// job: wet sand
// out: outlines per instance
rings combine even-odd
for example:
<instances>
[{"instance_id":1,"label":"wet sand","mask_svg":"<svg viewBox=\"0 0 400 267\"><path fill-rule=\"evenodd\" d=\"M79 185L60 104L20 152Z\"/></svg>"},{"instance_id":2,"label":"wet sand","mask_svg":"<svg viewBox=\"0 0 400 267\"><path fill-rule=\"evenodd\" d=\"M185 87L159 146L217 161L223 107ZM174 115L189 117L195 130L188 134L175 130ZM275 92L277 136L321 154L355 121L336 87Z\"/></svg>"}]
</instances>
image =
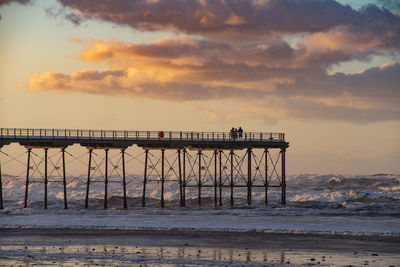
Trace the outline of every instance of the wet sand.
<instances>
[{"instance_id":1,"label":"wet sand","mask_svg":"<svg viewBox=\"0 0 400 267\"><path fill-rule=\"evenodd\" d=\"M0 228L0 265L14 265L37 264L90 266L95 265L117 265L121 266L136 265L165 265L169 266L182 265L198 266L209 265L213 266L226 265L275 265L290 266L295 265L346 266L398 266L400 262L400 237L386 236L340 236L309 234L296 234L220 231L144 230L88 229L26 228Z\"/></svg>"}]
</instances>

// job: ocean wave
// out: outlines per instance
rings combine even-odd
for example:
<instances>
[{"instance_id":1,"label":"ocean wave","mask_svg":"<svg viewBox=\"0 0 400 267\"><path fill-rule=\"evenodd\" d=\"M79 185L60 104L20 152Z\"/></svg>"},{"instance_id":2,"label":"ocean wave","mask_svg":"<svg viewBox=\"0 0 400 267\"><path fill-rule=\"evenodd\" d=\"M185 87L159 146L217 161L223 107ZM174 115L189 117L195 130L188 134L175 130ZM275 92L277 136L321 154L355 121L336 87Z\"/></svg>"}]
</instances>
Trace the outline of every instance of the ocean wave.
<instances>
[{"instance_id":1,"label":"ocean wave","mask_svg":"<svg viewBox=\"0 0 400 267\"><path fill-rule=\"evenodd\" d=\"M279 209L284 214L319 213L328 214L337 214L338 212L352 214L370 214L385 216L389 214L397 217L400 212L400 175L388 174L358 175L346 175L330 174L326 175L306 174L307 175L288 176L287 181L287 196L288 204L286 209ZM3 180L4 186L3 191L6 208L18 209L22 206L25 193L25 184L23 178L4 175ZM71 180L67 186L69 208L82 210L86 193L86 182L84 178L67 178ZM247 209L264 207L264 188L253 189L253 202L252 206L247 206L246 202L247 193L245 188L235 188L234 202L237 208L243 207ZM43 184L38 181L29 185L29 192L28 207L36 209L43 209ZM63 201L64 195L61 183L49 183L48 200L50 209L63 208ZM128 198L128 205L130 209L141 209L142 183L139 181L130 183L127 188ZM104 185L101 181L91 184L90 191L89 208L94 209L103 209ZM123 201L122 185L118 183L109 183L109 202L110 209L121 209ZM179 187L177 183L165 183L165 195L166 207L173 208L179 208ZM146 207L155 209L160 207L160 185L157 183L147 184L146 201ZM280 201L280 189L271 188L268 192L270 207L275 207L268 210L268 212L275 214ZM197 190L193 188L188 188L186 193L187 197L187 206L191 208L197 208ZM209 189L203 189L203 205L208 208L214 206L213 193L213 188ZM224 188L222 197L224 207L229 207L230 192ZM92 179L102 181L99 176ZM115 180L117 177L109 177Z\"/></svg>"}]
</instances>

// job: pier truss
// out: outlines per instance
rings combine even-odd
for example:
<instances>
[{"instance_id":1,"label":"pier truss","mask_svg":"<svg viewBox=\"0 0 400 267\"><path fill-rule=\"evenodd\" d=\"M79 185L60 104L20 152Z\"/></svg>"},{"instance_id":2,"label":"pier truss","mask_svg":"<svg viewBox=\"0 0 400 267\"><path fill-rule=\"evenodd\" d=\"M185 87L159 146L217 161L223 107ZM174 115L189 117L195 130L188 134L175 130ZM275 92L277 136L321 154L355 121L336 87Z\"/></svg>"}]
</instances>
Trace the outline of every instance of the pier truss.
<instances>
[{"instance_id":1,"label":"pier truss","mask_svg":"<svg viewBox=\"0 0 400 267\"><path fill-rule=\"evenodd\" d=\"M198 205L233 206L241 199L238 195L246 195L246 205L251 205L254 190L263 191L265 205L268 205L268 191L272 188L280 189L280 203L286 205L286 171L285 154L289 144L285 139L283 133L245 133L239 138L223 132L187 132L119 131L53 129L9 129L1 128L0 133L0 208L4 208L3 188L7 188L7 184L19 182L24 187L23 206L28 208L31 186L41 186L43 194L43 208L48 209L48 192L52 189L57 196L62 195L64 208L68 210L68 195L72 194L81 196L85 209L89 208L92 194L98 193L98 185L103 184L103 200L104 210L109 207L109 196L117 194L121 196L123 209L128 209L128 199L133 196L141 201L137 204L145 207L148 200L157 198L161 207L165 206L165 196L170 194L169 190L179 193L179 206L186 206L189 201ZM72 183L84 183L85 192L72 192L68 189ZM117 184L118 192L110 192L109 184ZM96 184L97 189L91 189Z\"/></svg>"}]
</instances>

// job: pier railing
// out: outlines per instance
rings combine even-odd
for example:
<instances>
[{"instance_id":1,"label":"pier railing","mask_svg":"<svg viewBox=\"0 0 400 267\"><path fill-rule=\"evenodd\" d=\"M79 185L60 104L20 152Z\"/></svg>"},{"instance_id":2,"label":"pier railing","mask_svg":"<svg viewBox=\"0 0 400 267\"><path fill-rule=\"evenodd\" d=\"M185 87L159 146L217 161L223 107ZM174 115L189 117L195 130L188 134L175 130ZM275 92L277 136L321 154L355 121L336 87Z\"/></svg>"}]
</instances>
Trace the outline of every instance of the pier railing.
<instances>
[{"instance_id":1,"label":"pier railing","mask_svg":"<svg viewBox=\"0 0 400 267\"><path fill-rule=\"evenodd\" d=\"M214 205L222 205L223 188L230 188L230 205L234 206L234 188L247 188L247 204L251 206L252 198L252 188L265 187L265 204L268 204L268 187L281 187L281 205L286 203L286 164L285 154L289 144L285 139L284 133L253 132L234 133L228 132L163 131L139 131L63 129L0 128L0 149L12 143L18 143L26 148L27 152L24 207L28 204L29 179L37 170L41 176L44 186L44 208L47 209L48 201L47 197L48 183L54 181L48 178L54 176L55 169L62 178L64 193L64 207L67 208L67 180L65 159L66 154L82 163L81 159L74 156L65 150L71 145L79 144L88 150L87 180L86 187L85 208L88 208L91 179L100 165L104 166L104 208L108 208L108 183L114 172L121 176L124 193L124 208L127 208L127 188L125 164L134 158L144 165L144 173L142 182L138 184L142 189L142 207L146 204L146 184L152 182L160 183L161 198L160 199L161 207L164 207L164 182L178 182L180 195L180 206L185 206L186 190L191 187L197 188L199 206L201 205L202 193L203 188L212 187L214 191ZM135 156L125 151L130 147L135 145L145 152ZM48 149L57 149L54 155L61 152L59 159L55 164L51 159L52 155L48 153ZM1 172L0 173L0 210L3 206ZM109 158L109 149L119 149L121 152ZM19 159L0 151L4 155L23 164ZM95 153L93 149L104 150L104 159L100 153ZM277 154L271 155L272 149L281 149ZM43 154L35 154L32 150L43 150ZM92 157L101 158L101 163L96 162ZM41 157L41 161L34 161L32 157ZM121 162L122 173L116 170ZM119 156L118 163L112 160L115 156ZM138 160L140 155L144 155L144 161ZM149 149L161 152L149 153ZM125 155L131 158L125 163ZM58 169L62 163L62 173ZM253 153L257 150L263 153ZM109 170L109 163L113 170ZM277 173L281 170L281 176Z\"/></svg>"},{"instance_id":2,"label":"pier railing","mask_svg":"<svg viewBox=\"0 0 400 267\"><path fill-rule=\"evenodd\" d=\"M201 141L232 141L236 140L245 141L285 141L285 133L253 132L244 132L241 134L233 134L229 132L204 132L182 131L135 131L113 130L99 130L77 129L38 129L16 128L0 128L0 138L17 139L62 139L66 140L71 139L98 140L179 140L186 141L190 140Z\"/></svg>"}]
</instances>

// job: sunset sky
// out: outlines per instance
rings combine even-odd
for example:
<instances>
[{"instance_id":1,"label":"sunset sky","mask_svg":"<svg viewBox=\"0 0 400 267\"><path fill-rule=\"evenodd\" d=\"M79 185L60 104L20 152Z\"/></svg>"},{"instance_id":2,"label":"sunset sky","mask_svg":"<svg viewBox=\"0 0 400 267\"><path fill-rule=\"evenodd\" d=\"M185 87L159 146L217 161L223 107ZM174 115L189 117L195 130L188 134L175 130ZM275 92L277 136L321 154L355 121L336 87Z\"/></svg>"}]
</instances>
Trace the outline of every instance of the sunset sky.
<instances>
[{"instance_id":1,"label":"sunset sky","mask_svg":"<svg viewBox=\"0 0 400 267\"><path fill-rule=\"evenodd\" d=\"M77 0L24 0L14 1L0 0L0 127L154 130L228 131L232 127L242 127L246 131L285 132L290 145L288 155L288 174L319 173L368 174L382 172L400 174L400 1L380 0L373 1L293 0L196 0L136 0L91 1Z\"/></svg>"}]
</instances>

